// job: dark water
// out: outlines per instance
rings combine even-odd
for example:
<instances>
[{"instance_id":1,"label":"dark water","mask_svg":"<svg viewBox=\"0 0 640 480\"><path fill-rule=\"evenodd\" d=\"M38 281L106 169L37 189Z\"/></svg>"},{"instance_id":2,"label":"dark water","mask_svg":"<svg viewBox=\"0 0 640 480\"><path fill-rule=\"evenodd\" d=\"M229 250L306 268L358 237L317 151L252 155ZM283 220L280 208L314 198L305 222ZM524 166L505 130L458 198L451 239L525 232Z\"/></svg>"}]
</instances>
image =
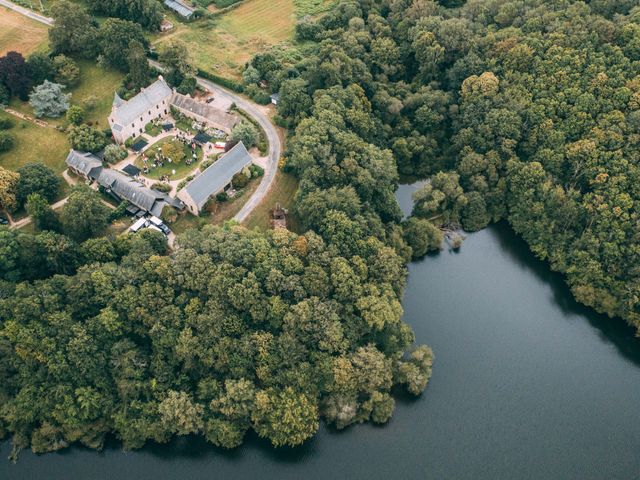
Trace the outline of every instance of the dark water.
<instances>
[{"instance_id":1,"label":"dark water","mask_svg":"<svg viewBox=\"0 0 640 480\"><path fill-rule=\"evenodd\" d=\"M420 399L398 399L395 415L386 427L357 426L340 433L323 429L311 442L296 450L276 450L252 436L242 448L230 453L217 450L196 439L183 439L167 445L149 447L139 452L122 453L116 443L101 453L75 448L59 453L37 456L23 451L16 466L0 460L0 479L238 479L242 478L293 479L347 478L356 479L628 479L640 478L640 343L620 320L609 320L577 305L558 276L550 274L546 266L532 258L525 246L503 225L469 236L458 254L446 251L410 266L410 277L404 301L405 319L414 327L418 341L430 344L436 355L434 373L426 393ZM405 187L399 194L405 208L410 197ZM7 442L0 449L3 459L10 453Z\"/></svg>"}]
</instances>

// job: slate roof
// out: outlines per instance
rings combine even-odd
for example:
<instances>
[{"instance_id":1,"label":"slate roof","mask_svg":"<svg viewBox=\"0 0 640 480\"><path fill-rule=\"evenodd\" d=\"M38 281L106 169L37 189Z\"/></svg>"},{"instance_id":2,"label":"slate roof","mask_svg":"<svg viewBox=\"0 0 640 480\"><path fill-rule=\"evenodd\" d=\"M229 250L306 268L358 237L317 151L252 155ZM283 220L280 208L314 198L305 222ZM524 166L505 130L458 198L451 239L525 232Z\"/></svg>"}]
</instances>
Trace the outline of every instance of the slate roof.
<instances>
[{"instance_id":1,"label":"slate roof","mask_svg":"<svg viewBox=\"0 0 640 480\"><path fill-rule=\"evenodd\" d=\"M162 193L148 188L138 182L118 171L111 169L103 169L96 179L99 184L105 188L109 189L119 197L146 211L151 211L156 201L164 199Z\"/></svg>"},{"instance_id":2,"label":"slate roof","mask_svg":"<svg viewBox=\"0 0 640 480\"><path fill-rule=\"evenodd\" d=\"M114 96L113 105L115 108L119 107L125 103L125 101L119 96L117 92L116 92Z\"/></svg>"},{"instance_id":3,"label":"slate roof","mask_svg":"<svg viewBox=\"0 0 640 480\"><path fill-rule=\"evenodd\" d=\"M252 159L247 150L241 141L200 174L186 186L184 188L185 193L189 195L199 209L204 205L211 195L218 193L229 183L234 175L239 172L245 167L251 164Z\"/></svg>"},{"instance_id":4,"label":"slate roof","mask_svg":"<svg viewBox=\"0 0 640 480\"><path fill-rule=\"evenodd\" d=\"M173 0L164 0L164 5L173 10L182 16L188 18L192 16L195 10L179 1Z\"/></svg>"},{"instance_id":5,"label":"slate roof","mask_svg":"<svg viewBox=\"0 0 640 480\"><path fill-rule=\"evenodd\" d=\"M230 130L235 126L238 121L238 117L234 114L229 113L205 103L196 100L188 96L175 93L172 99L172 105L180 109L187 111L204 118L219 126Z\"/></svg>"},{"instance_id":6,"label":"slate roof","mask_svg":"<svg viewBox=\"0 0 640 480\"><path fill-rule=\"evenodd\" d=\"M140 174L141 170L139 168L132 164L128 164L123 168L122 169L123 172L130 176L134 177Z\"/></svg>"},{"instance_id":7,"label":"slate roof","mask_svg":"<svg viewBox=\"0 0 640 480\"><path fill-rule=\"evenodd\" d=\"M91 153L78 151L71 149L66 160L66 164L76 170L82 172L85 176L90 176L92 172L97 175L97 169L102 169L102 161L98 157Z\"/></svg>"},{"instance_id":8,"label":"slate roof","mask_svg":"<svg viewBox=\"0 0 640 480\"><path fill-rule=\"evenodd\" d=\"M172 94L172 90L162 77L160 78L128 101L123 101L116 93L114 97L114 106L113 117L116 123L122 125L127 125L132 123L150 109L158 104L163 100L168 99Z\"/></svg>"}]
</instances>

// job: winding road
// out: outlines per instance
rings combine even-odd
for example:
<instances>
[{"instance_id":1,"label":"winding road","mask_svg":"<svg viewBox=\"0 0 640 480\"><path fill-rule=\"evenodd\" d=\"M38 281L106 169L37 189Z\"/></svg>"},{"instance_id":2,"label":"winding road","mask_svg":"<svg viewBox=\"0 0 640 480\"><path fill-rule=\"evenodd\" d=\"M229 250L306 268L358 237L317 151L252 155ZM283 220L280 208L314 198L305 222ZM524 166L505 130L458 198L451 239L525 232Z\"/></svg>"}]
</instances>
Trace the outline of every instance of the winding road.
<instances>
[{"instance_id":1,"label":"winding road","mask_svg":"<svg viewBox=\"0 0 640 480\"><path fill-rule=\"evenodd\" d=\"M237 107L245 112L256 120L266 135L269 147L268 156L268 160L263 177L260 184L254 193L234 217L239 223L245 221L251 212L260 204L267 194L271 187L275 178L282 149L281 142L276 129L266 114L264 114L256 104L212 82L197 76L198 83L205 88L211 91L216 95L220 97L225 97L236 103Z\"/></svg>"},{"instance_id":2,"label":"winding road","mask_svg":"<svg viewBox=\"0 0 640 480\"><path fill-rule=\"evenodd\" d=\"M281 141L276 128L266 114L262 111L258 105L235 93L213 82L201 77L196 77L199 85L212 92L214 95L234 103L240 109L257 121L267 138L269 149L268 154L268 158L263 177L260 184L254 193L233 218L240 223L244 222L255 208L262 202L269 191L275 179L282 150ZM150 60L149 63L154 67L160 70L162 69L161 65L156 61Z\"/></svg>"},{"instance_id":3,"label":"winding road","mask_svg":"<svg viewBox=\"0 0 640 480\"><path fill-rule=\"evenodd\" d=\"M220 97L228 99L238 107L256 120L266 135L269 148L268 159L263 177L259 186L233 219L241 223L247 219L250 214L264 199L274 182L282 149L281 141L276 128L267 116L258 105L235 93L210 81L200 77L196 77L199 84ZM44 16L6 0L0 0L0 5L15 11L29 18L49 26L53 25L53 19ZM159 69L159 63L150 60L150 64Z\"/></svg>"}]
</instances>

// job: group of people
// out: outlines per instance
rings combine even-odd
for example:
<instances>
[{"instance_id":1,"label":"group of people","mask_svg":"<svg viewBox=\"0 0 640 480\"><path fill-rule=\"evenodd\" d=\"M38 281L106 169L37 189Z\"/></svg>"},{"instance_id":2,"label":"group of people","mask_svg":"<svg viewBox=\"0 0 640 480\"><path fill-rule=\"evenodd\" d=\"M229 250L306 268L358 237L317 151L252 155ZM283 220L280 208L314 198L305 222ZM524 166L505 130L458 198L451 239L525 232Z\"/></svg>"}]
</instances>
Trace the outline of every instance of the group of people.
<instances>
[{"instance_id":1,"label":"group of people","mask_svg":"<svg viewBox=\"0 0 640 480\"><path fill-rule=\"evenodd\" d=\"M169 163L173 162L172 158L166 156L158 147L149 158L145 153L142 154L143 168L143 173L148 174L152 169L164 166L165 162ZM178 133L175 138L177 140L190 147L191 152L191 156L188 156L185 160L185 165L190 165L197 161L197 145L193 140L188 138L184 133ZM168 175L165 174L166 180L168 180Z\"/></svg>"}]
</instances>

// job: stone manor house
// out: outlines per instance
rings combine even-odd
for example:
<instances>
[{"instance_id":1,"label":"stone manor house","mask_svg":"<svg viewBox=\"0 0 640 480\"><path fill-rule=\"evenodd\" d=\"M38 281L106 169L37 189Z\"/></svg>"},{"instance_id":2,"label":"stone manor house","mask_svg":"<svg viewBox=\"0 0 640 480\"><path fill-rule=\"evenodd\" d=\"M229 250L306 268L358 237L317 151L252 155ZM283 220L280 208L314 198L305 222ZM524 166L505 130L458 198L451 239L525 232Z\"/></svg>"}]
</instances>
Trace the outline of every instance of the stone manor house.
<instances>
[{"instance_id":1,"label":"stone manor house","mask_svg":"<svg viewBox=\"0 0 640 480\"><path fill-rule=\"evenodd\" d=\"M117 93L115 94L111 113L108 119L115 141L120 144L124 144L128 138L137 137L144 133L146 125L151 121L164 118L170 115L172 106L185 115L198 121L210 123L228 133L239 120L235 114L225 112L201 102L195 100L189 96L179 94L168 85L161 75L159 79L126 102Z\"/></svg>"}]
</instances>

